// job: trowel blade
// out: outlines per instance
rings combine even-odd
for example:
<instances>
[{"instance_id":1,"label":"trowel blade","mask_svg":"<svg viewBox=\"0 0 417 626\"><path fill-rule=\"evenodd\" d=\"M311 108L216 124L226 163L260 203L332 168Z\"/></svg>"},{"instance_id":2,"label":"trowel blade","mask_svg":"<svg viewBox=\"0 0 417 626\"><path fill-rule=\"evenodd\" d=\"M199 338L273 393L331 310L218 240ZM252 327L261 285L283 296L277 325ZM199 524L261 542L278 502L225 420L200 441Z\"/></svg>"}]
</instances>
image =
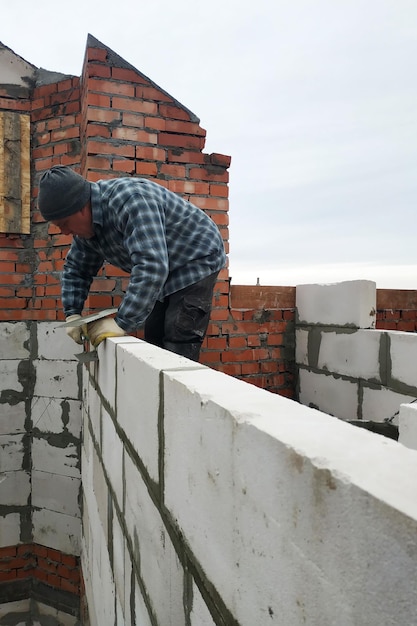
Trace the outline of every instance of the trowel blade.
<instances>
[{"instance_id":1,"label":"trowel blade","mask_svg":"<svg viewBox=\"0 0 417 626\"><path fill-rule=\"evenodd\" d=\"M89 315L83 316L79 319L69 322L65 322L59 325L61 327L79 327L102 318L113 314L117 312L118 308L109 308L96 313L91 314Z\"/></svg>"},{"instance_id":2,"label":"trowel blade","mask_svg":"<svg viewBox=\"0 0 417 626\"><path fill-rule=\"evenodd\" d=\"M96 361L98 361L98 355L96 350L91 350L93 351L79 353L74 355L81 363L86 363Z\"/></svg>"}]
</instances>

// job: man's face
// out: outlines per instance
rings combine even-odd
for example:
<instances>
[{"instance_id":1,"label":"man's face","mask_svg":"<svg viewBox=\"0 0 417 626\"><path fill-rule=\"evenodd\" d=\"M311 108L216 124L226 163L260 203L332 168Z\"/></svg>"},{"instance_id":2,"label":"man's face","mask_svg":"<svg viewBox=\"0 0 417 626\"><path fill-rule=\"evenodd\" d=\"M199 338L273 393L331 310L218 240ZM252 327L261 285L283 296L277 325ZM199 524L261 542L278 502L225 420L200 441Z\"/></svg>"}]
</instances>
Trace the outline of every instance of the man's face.
<instances>
[{"instance_id":1,"label":"man's face","mask_svg":"<svg viewBox=\"0 0 417 626\"><path fill-rule=\"evenodd\" d=\"M92 221L90 202L78 212L59 220L53 220L52 223L58 227L63 234L68 235L76 235L82 238L88 239L93 237L94 233Z\"/></svg>"}]
</instances>

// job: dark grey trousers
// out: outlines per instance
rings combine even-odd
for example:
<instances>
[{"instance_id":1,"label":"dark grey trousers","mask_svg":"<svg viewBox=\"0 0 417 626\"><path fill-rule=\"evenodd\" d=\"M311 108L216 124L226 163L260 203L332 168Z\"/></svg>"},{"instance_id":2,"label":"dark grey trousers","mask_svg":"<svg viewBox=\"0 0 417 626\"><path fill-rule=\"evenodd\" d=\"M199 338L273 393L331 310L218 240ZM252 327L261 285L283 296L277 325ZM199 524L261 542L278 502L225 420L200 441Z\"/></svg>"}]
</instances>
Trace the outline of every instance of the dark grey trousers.
<instances>
[{"instance_id":1,"label":"dark grey trousers","mask_svg":"<svg viewBox=\"0 0 417 626\"><path fill-rule=\"evenodd\" d=\"M145 341L184 356L194 361L199 361L200 349L207 330L210 317L214 287L216 282L218 271L198 282L168 296L162 301L157 301L151 313L145 322L144 333Z\"/></svg>"}]
</instances>

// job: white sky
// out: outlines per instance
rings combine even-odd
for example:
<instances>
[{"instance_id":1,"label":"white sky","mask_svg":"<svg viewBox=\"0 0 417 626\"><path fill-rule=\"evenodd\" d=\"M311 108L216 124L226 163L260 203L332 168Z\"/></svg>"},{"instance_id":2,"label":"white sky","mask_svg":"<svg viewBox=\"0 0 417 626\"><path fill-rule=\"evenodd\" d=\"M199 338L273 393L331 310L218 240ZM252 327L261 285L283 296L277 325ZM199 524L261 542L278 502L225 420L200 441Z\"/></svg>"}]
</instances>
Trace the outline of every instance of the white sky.
<instances>
[{"instance_id":1,"label":"white sky","mask_svg":"<svg viewBox=\"0 0 417 626\"><path fill-rule=\"evenodd\" d=\"M417 0L148 0L88 0L57 3L49 0L14 0L1 8L0 41L35 66L80 76L88 32L119 54L196 114L207 131L206 152L218 152L233 156L230 171L230 272L233 284L251 284L288 285L356 279L376 280L377 287L417 289L416 212L417 190Z\"/></svg>"}]
</instances>

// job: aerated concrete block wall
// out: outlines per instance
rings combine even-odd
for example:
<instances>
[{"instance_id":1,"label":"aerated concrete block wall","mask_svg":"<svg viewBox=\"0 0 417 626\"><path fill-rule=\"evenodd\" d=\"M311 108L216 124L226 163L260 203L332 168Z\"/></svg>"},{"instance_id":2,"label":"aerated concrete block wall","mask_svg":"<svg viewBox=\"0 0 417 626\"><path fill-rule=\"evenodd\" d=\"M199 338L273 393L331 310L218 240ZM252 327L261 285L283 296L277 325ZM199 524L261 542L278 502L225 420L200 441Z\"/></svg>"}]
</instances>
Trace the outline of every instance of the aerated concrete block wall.
<instances>
[{"instance_id":1,"label":"aerated concrete block wall","mask_svg":"<svg viewBox=\"0 0 417 626\"><path fill-rule=\"evenodd\" d=\"M0 598L0 622L6 624L11 615L29 615L28 604L40 601L74 616L79 613L79 566L76 558L80 553L81 519L80 508L81 476L80 459L81 437L81 374L71 341L55 322L20 322L0 322ZM32 606L31 612L35 616L40 611ZM75 620L63 623L73 624Z\"/></svg>"},{"instance_id":2,"label":"aerated concrete block wall","mask_svg":"<svg viewBox=\"0 0 417 626\"><path fill-rule=\"evenodd\" d=\"M298 369L298 397L301 403L315 408L345 420L366 420L381 422L394 416L393 423L398 425L398 416L401 404L417 400L417 334L407 332L375 330L376 286L372 281L348 281L343 283L324 285L299 285L296 289L296 362Z\"/></svg>"},{"instance_id":3,"label":"aerated concrete block wall","mask_svg":"<svg viewBox=\"0 0 417 626\"><path fill-rule=\"evenodd\" d=\"M99 347L99 362L84 369L84 433L82 453L83 515L82 563L91 625L200 626L334 624L346 626L417 623L417 553L414 548L417 529L417 501L415 497L416 453L398 443L349 424L133 338L110 339Z\"/></svg>"}]
</instances>

